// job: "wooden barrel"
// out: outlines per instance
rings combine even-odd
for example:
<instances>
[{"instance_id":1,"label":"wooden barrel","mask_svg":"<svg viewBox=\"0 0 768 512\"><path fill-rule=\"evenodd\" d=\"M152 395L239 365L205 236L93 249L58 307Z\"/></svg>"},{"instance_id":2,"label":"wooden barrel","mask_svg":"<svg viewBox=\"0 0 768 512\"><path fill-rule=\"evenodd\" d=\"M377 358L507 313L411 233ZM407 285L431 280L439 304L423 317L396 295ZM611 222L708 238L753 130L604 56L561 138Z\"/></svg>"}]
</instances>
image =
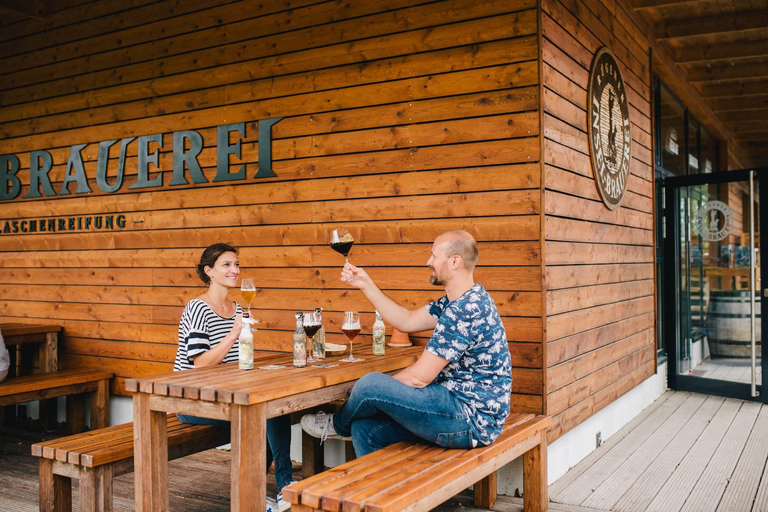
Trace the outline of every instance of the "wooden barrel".
<instances>
[{"instance_id":1,"label":"wooden barrel","mask_svg":"<svg viewBox=\"0 0 768 512\"><path fill-rule=\"evenodd\" d=\"M748 290L711 291L707 320L709 349L712 355L728 357L751 357L750 324L750 306ZM756 293L755 304L756 325L755 323L756 350L759 357L761 348L760 339L761 334L760 297Z\"/></svg>"}]
</instances>

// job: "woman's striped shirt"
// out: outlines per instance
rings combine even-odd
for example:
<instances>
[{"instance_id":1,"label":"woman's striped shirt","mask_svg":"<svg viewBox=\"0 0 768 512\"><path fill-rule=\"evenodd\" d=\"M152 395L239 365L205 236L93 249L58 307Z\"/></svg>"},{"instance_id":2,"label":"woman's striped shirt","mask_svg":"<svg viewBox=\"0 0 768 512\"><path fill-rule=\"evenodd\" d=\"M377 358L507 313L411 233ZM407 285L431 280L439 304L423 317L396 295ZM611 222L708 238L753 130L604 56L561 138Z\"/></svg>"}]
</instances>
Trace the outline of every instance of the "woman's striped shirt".
<instances>
[{"instance_id":1,"label":"woman's striped shirt","mask_svg":"<svg viewBox=\"0 0 768 512\"><path fill-rule=\"evenodd\" d=\"M235 312L230 318L220 317L205 301L198 299L193 299L186 306L183 312L179 326L178 337L179 344L175 360L174 371L180 371L194 368L193 358L219 344L231 331L237 314L242 314L242 308L237 304ZM238 362L239 342L235 341L222 363Z\"/></svg>"}]
</instances>

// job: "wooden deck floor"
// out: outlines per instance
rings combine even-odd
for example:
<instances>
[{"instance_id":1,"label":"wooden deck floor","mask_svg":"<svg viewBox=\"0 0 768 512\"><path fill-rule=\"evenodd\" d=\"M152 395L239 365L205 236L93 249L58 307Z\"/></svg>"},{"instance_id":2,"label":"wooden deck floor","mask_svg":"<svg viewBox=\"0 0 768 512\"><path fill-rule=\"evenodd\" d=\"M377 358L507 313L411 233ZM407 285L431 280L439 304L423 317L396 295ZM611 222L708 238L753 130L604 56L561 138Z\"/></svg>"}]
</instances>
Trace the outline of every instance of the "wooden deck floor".
<instances>
[{"instance_id":1,"label":"wooden deck floor","mask_svg":"<svg viewBox=\"0 0 768 512\"><path fill-rule=\"evenodd\" d=\"M768 407L756 403L681 392L668 392L550 487L550 510L554 512L649 511L673 512L688 511L768 512ZM171 510L188 512L229 511L229 452L212 450L170 462ZM30 444L46 438L27 429L2 429L0 437L0 512L32 512L38 510L37 460L30 455ZM129 474L114 479L115 512L133 511L133 475ZM439 507L440 512L456 511L475 512L470 493L465 493ZM501 496L494 509L499 512L523 512L522 499ZM274 479L272 475L267 478L268 493L274 494ZM298 480L301 468L296 464L294 475Z\"/></svg>"},{"instance_id":2,"label":"wooden deck floor","mask_svg":"<svg viewBox=\"0 0 768 512\"><path fill-rule=\"evenodd\" d=\"M665 512L686 511L726 511L731 512L768 511L768 407L758 403L683 392L668 392L550 487L550 500L559 504L622 512L661 511Z\"/></svg>"}]
</instances>

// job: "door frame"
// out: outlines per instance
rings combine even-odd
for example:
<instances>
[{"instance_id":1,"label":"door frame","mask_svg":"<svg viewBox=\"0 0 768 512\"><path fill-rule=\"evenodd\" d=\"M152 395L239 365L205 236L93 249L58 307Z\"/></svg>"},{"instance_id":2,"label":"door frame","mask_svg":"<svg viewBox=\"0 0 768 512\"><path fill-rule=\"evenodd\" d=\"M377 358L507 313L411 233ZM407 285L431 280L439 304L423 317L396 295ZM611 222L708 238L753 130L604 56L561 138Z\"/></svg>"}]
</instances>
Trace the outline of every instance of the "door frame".
<instances>
[{"instance_id":1,"label":"door frame","mask_svg":"<svg viewBox=\"0 0 768 512\"><path fill-rule=\"evenodd\" d=\"M727 183L737 181L748 181L750 172L755 171L756 189L760 198L768 198L768 167L716 173L669 177L665 179L662 185L665 190L665 207L666 241L664 245L664 275L656 278L663 278L669 285L665 289L663 304L665 323L663 327L665 348L667 353L668 383L671 389L689 391L768 403L768 392L762 392L768 386L768 376L766 375L768 352L766 328L761 328L761 344L760 363L762 367L762 382L758 380L757 384L758 397L751 397L751 384L732 382L679 374L678 369L679 360L678 355L681 319L679 308L680 290L677 279L680 266L680 188L691 186ZM761 311L765 311L764 307L767 300L764 294L768 292L768 264L761 264L760 277L763 288L759 292ZM768 201L760 200L758 213L760 226L768 226Z\"/></svg>"}]
</instances>

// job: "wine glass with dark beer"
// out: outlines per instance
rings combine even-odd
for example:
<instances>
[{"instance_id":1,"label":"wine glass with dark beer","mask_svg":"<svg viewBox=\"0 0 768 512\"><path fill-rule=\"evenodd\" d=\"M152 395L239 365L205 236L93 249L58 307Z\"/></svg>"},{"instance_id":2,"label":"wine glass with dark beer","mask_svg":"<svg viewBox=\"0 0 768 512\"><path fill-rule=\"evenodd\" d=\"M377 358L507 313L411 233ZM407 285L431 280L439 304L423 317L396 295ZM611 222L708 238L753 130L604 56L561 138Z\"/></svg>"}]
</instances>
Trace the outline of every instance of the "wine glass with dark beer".
<instances>
[{"instance_id":1,"label":"wine glass with dark beer","mask_svg":"<svg viewBox=\"0 0 768 512\"><path fill-rule=\"evenodd\" d=\"M303 326L307 339L307 362L315 362L319 359L314 358L312 354L313 339L315 334L319 331L321 324L320 320L315 312L308 312L304 314L303 322Z\"/></svg>"},{"instance_id":2,"label":"wine glass with dark beer","mask_svg":"<svg viewBox=\"0 0 768 512\"><path fill-rule=\"evenodd\" d=\"M348 357L341 359L341 361L350 362L354 362L363 361L363 359L355 358L352 353L353 340L359 333L361 329L361 326L358 312L350 311L344 312L344 320L342 326L342 332L346 335L350 342L350 353Z\"/></svg>"},{"instance_id":3,"label":"wine glass with dark beer","mask_svg":"<svg viewBox=\"0 0 768 512\"><path fill-rule=\"evenodd\" d=\"M248 304L248 309L249 315L251 310L251 303L255 297L256 291L254 280L253 278L243 278L241 282L241 291L243 298Z\"/></svg>"},{"instance_id":4,"label":"wine glass with dark beer","mask_svg":"<svg viewBox=\"0 0 768 512\"><path fill-rule=\"evenodd\" d=\"M345 257L345 261L348 262L348 255L354 242L354 239L348 230L344 228L340 228L332 231L331 236L331 248L333 249Z\"/></svg>"}]
</instances>

